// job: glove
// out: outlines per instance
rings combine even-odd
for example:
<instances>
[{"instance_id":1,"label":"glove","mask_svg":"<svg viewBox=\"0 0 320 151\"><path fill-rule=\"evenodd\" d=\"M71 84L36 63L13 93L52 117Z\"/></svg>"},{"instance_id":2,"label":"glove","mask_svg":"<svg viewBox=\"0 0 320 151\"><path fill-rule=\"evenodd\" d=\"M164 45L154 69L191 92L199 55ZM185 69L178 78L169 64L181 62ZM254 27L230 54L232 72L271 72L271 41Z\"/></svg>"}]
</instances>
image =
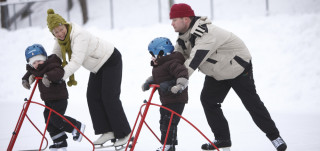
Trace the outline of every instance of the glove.
<instances>
[{"instance_id":1,"label":"glove","mask_svg":"<svg viewBox=\"0 0 320 151\"><path fill-rule=\"evenodd\" d=\"M26 80L22 80L22 83L23 87L29 90L31 87L30 86L35 80L35 76L32 74L31 74L28 79L28 81Z\"/></svg>"},{"instance_id":2,"label":"glove","mask_svg":"<svg viewBox=\"0 0 320 151\"><path fill-rule=\"evenodd\" d=\"M42 83L47 87L49 87L51 82L51 81L48 80L48 77L45 73L42 79Z\"/></svg>"},{"instance_id":3,"label":"glove","mask_svg":"<svg viewBox=\"0 0 320 151\"><path fill-rule=\"evenodd\" d=\"M162 93L167 93L171 91L171 89L170 91L171 87L175 85L175 80L170 80L172 81L167 81L160 83L160 88L159 86L160 91L164 92Z\"/></svg>"},{"instance_id":4,"label":"glove","mask_svg":"<svg viewBox=\"0 0 320 151\"><path fill-rule=\"evenodd\" d=\"M151 76L148 78L147 79L145 82L142 86L142 90L143 92L149 90L150 88L150 86L149 85L153 83L153 77Z\"/></svg>"},{"instance_id":5,"label":"glove","mask_svg":"<svg viewBox=\"0 0 320 151\"><path fill-rule=\"evenodd\" d=\"M174 86L170 88L172 89L170 89L172 93L177 94L178 92L181 93L188 85L188 79L184 78L178 78L176 83L178 83Z\"/></svg>"},{"instance_id":6,"label":"glove","mask_svg":"<svg viewBox=\"0 0 320 151\"><path fill-rule=\"evenodd\" d=\"M30 89L30 85L28 81L26 80L22 80L22 83L23 87L29 90Z\"/></svg>"},{"instance_id":7,"label":"glove","mask_svg":"<svg viewBox=\"0 0 320 151\"><path fill-rule=\"evenodd\" d=\"M31 74L28 79L29 81L29 85L31 85L35 80L35 76L32 74Z\"/></svg>"}]
</instances>

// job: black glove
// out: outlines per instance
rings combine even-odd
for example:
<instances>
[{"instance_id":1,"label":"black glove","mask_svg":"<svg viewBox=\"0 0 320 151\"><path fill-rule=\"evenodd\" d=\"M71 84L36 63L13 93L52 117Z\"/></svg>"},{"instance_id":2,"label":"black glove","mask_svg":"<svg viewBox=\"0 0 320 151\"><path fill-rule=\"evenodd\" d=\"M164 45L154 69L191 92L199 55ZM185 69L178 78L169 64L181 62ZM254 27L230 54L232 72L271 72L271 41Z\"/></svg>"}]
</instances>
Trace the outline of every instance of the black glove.
<instances>
[{"instance_id":1,"label":"black glove","mask_svg":"<svg viewBox=\"0 0 320 151\"><path fill-rule=\"evenodd\" d=\"M142 87L142 91L146 91L150 89L150 86L149 85L153 83L153 77L151 76L144 82L146 83L143 83Z\"/></svg>"},{"instance_id":2,"label":"black glove","mask_svg":"<svg viewBox=\"0 0 320 151\"><path fill-rule=\"evenodd\" d=\"M175 83L175 80L170 80L172 81L165 81L161 83L160 84L160 88L159 88L161 92L166 93L171 92L171 87L175 85L176 81Z\"/></svg>"}]
</instances>

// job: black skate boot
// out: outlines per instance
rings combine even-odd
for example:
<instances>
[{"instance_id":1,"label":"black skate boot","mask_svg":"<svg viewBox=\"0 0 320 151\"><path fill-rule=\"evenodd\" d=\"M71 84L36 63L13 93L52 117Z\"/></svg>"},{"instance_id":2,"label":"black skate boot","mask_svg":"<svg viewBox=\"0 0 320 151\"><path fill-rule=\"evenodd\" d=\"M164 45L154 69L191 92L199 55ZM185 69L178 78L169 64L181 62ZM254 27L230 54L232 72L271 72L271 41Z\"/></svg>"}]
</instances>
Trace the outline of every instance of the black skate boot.
<instances>
[{"instance_id":1,"label":"black skate boot","mask_svg":"<svg viewBox=\"0 0 320 151\"><path fill-rule=\"evenodd\" d=\"M82 136L80 132L78 132L75 128L72 133L73 137L73 140L76 141L81 142L83 135ZM78 124L74 125L83 133L84 133L85 127L85 125L79 122L76 123Z\"/></svg>"},{"instance_id":2,"label":"black skate boot","mask_svg":"<svg viewBox=\"0 0 320 151\"><path fill-rule=\"evenodd\" d=\"M164 149L164 151L175 151L175 145L166 145ZM157 151L162 151L163 149L163 145L156 150Z\"/></svg>"},{"instance_id":3,"label":"black skate boot","mask_svg":"<svg viewBox=\"0 0 320 151\"><path fill-rule=\"evenodd\" d=\"M283 139L280 137L277 138L271 141L273 145L274 145L277 150L278 151L285 151L287 148L287 146Z\"/></svg>"},{"instance_id":4,"label":"black skate boot","mask_svg":"<svg viewBox=\"0 0 320 151\"><path fill-rule=\"evenodd\" d=\"M59 151L57 150L62 151L66 151L67 147L67 142L68 141L64 140L59 142L54 142L54 144L50 146L49 147L50 151Z\"/></svg>"},{"instance_id":5,"label":"black skate boot","mask_svg":"<svg viewBox=\"0 0 320 151\"><path fill-rule=\"evenodd\" d=\"M217 148L222 149L224 150L222 151L226 151L230 149L231 145L231 140L214 140L213 143ZM203 144L201 148L204 151L213 151L217 149L215 147L210 144L212 143L205 143L207 144Z\"/></svg>"}]
</instances>

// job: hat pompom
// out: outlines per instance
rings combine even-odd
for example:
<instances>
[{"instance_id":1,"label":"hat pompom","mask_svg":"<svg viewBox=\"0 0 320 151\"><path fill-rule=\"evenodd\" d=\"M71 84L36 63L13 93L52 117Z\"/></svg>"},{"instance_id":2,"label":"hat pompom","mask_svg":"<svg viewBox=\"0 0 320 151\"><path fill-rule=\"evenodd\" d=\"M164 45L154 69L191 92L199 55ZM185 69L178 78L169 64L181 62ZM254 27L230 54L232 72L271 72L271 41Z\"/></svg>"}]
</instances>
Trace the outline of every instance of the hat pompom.
<instances>
[{"instance_id":1,"label":"hat pompom","mask_svg":"<svg viewBox=\"0 0 320 151\"><path fill-rule=\"evenodd\" d=\"M47 12L48 16L50 14L54 14L54 10L52 9L48 9Z\"/></svg>"}]
</instances>

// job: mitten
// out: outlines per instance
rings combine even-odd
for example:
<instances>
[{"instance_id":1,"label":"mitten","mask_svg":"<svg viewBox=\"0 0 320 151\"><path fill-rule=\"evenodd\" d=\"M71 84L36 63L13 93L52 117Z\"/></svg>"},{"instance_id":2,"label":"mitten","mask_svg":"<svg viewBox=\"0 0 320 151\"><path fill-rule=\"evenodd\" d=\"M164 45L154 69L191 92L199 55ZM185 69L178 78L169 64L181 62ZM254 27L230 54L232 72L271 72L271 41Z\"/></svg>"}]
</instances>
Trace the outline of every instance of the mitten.
<instances>
[{"instance_id":1,"label":"mitten","mask_svg":"<svg viewBox=\"0 0 320 151\"><path fill-rule=\"evenodd\" d=\"M35 76L32 74L31 74L28 79L29 81L29 85L31 85L35 80Z\"/></svg>"},{"instance_id":2,"label":"mitten","mask_svg":"<svg viewBox=\"0 0 320 151\"><path fill-rule=\"evenodd\" d=\"M181 93L188 85L188 79L184 78L178 78L176 82L176 85L174 86L170 89L172 93L177 94L178 92Z\"/></svg>"},{"instance_id":3,"label":"mitten","mask_svg":"<svg viewBox=\"0 0 320 151\"><path fill-rule=\"evenodd\" d=\"M30 89L30 85L28 81L26 80L22 80L22 83L23 87L29 90Z\"/></svg>"},{"instance_id":4,"label":"mitten","mask_svg":"<svg viewBox=\"0 0 320 151\"><path fill-rule=\"evenodd\" d=\"M171 91L171 89L170 91L171 87L175 85L175 80L170 80L172 81L165 81L161 83L160 84L160 88L159 86L160 91L164 92L162 93L167 93Z\"/></svg>"},{"instance_id":5,"label":"mitten","mask_svg":"<svg viewBox=\"0 0 320 151\"><path fill-rule=\"evenodd\" d=\"M151 76L148 78L147 79L143 84L142 87L142 91L146 91L150 89L150 86L149 85L153 83L153 77Z\"/></svg>"},{"instance_id":6,"label":"mitten","mask_svg":"<svg viewBox=\"0 0 320 151\"><path fill-rule=\"evenodd\" d=\"M42 83L47 87L49 87L51 82L51 81L48 80L48 77L45 73L42 79Z\"/></svg>"}]
</instances>

